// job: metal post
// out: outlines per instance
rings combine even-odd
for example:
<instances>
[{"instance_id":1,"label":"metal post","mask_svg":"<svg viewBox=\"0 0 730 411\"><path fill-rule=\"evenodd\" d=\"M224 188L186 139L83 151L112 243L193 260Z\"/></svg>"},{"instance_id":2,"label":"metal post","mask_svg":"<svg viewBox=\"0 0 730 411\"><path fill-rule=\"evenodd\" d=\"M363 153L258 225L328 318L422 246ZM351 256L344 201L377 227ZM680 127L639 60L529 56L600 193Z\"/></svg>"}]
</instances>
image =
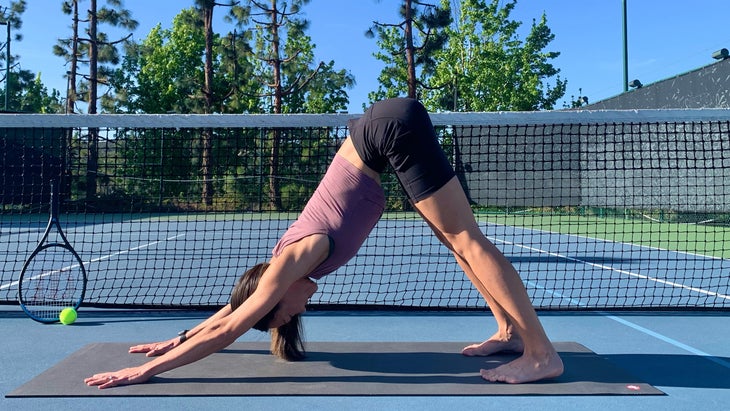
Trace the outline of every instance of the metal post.
<instances>
[{"instance_id":1,"label":"metal post","mask_svg":"<svg viewBox=\"0 0 730 411\"><path fill-rule=\"evenodd\" d=\"M160 154L159 161L160 171L159 186L158 203L158 207L161 208L163 203L164 179L164 145L165 129L163 128L161 129L160 148Z\"/></svg>"},{"instance_id":2,"label":"metal post","mask_svg":"<svg viewBox=\"0 0 730 411\"><path fill-rule=\"evenodd\" d=\"M628 45L627 22L627 0L623 0L623 90L624 92L628 91Z\"/></svg>"}]
</instances>

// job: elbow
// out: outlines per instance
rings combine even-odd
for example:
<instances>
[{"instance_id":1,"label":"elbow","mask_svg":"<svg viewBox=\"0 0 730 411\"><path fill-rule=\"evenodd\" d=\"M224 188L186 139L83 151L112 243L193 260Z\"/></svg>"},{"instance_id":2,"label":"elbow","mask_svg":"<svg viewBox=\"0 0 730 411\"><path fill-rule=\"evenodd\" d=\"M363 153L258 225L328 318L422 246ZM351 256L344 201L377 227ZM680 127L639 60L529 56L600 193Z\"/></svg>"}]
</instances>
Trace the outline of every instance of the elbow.
<instances>
[{"instance_id":1,"label":"elbow","mask_svg":"<svg viewBox=\"0 0 730 411\"><path fill-rule=\"evenodd\" d=\"M224 343L223 349L237 340L242 334L236 330L231 328L225 327L220 333L220 338L223 345Z\"/></svg>"},{"instance_id":2,"label":"elbow","mask_svg":"<svg viewBox=\"0 0 730 411\"><path fill-rule=\"evenodd\" d=\"M228 324L219 324L212 325L207 331L206 334L207 339L213 343L217 350L223 349L232 344L241 334L233 327Z\"/></svg>"}]
</instances>

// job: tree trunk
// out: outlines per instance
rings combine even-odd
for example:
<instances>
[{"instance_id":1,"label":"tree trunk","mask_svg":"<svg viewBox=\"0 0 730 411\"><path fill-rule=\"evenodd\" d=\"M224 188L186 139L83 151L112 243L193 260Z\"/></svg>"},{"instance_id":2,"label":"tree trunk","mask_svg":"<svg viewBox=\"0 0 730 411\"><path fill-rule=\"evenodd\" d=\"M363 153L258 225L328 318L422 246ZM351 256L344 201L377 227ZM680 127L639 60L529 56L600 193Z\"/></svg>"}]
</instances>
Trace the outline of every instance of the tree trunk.
<instances>
[{"instance_id":1,"label":"tree trunk","mask_svg":"<svg viewBox=\"0 0 730 411\"><path fill-rule=\"evenodd\" d=\"M281 74L280 41L277 18L278 17L277 0L272 0L271 19L271 25L272 47L270 63L273 70L274 106L274 113L279 114L282 112L282 93ZM281 210L282 206L279 179L277 178L279 170L280 144L281 133L277 128L271 133L272 140L270 156L269 179L270 203L270 209L276 211Z\"/></svg>"},{"instance_id":2,"label":"tree trunk","mask_svg":"<svg viewBox=\"0 0 730 411\"><path fill-rule=\"evenodd\" d=\"M89 85L88 114L97 114L98 59L97 28L98 23L97 14L97 0L90 0L90 8L89 12L90 16L89 29L90 42L89 61ZM86 196L87 202L92 202L96 198L97 190L98 162L98 136L99 130L96 128L89 128L88 133L87 176L86 174Z\"/></svg>"},{"instance_id":3,"label":"tree trunk","mask_svg":"<svg viewBox=\"0 0 730 411\"><path fill-rule=\"evenodd\" d=\"M209 115L212 111L213 103L213 89L212 85L213 69L213 32L212 28L213 10L215 3L211 2L206 2L203 10L204 14L205 44L204 90L203 88L204 100L204 113ZM207 128L202 131L201 138L201 148L202 152L201 165L201 170L203 183L202 192L202 201L205 206L210 206L213 204L212 163L212 130Z\"/></svg>"},{"instance_id":4,"label":"tree trunk","mask_svg":"<svg viewBox=\"0 0 730 411\"><path fill-rule=\"evenodd\" d=\"M408 77L407 81L408 85L408 97L413 99L417 98L415 65L414 56L413 31L412 6L411 0L407 0L405 10L406 14L405 19L405 30L406 50L405 50L407 66Z\"/></svg>"},{"instance_id":5,"label":"tree trunk","mask_svg":"<svg viewBox=\"0 0 730 411\"><path fill-rule=\"evenodd\" d=\"M67 73L68 81L66 104L65 113L70 114L75 113L76 91L77 93L76 84L76 79L78 68L78 57L79 53L78 48L78 29L79 25L78 0L74 0L72 5L73 9L72 31L73 35L72 40L72 46L69 72Z\"/></svg>"}]
</instances>

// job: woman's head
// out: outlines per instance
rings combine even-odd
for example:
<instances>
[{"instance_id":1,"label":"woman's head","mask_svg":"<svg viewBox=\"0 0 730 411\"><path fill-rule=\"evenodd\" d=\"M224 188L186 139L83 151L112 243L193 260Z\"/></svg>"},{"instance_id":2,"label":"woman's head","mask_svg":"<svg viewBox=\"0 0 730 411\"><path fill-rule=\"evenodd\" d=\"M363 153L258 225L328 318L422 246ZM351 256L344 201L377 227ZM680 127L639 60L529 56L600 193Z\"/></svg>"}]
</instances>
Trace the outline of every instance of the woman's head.
<instances>
[{"instance_id":1,"label":"woman's head","mask_svg":"<svg viewBox=\"0 0 730 411\"><path fill-rule=\"evenodd\" d=\"M284 296L271 311L255 324L253 328L262 331L271 330L272 334L271 352L283 359L291 361L303 359L304 355L300 314L304 312L306 303L316 290L318 286L307 277L298 280L292 285ZM239 279L232 292L230 303L233 310L237 309L242 303L254 293L262 276L268 267L269 263L260 263L247 270Z\"/></svg>"}]
</instances>

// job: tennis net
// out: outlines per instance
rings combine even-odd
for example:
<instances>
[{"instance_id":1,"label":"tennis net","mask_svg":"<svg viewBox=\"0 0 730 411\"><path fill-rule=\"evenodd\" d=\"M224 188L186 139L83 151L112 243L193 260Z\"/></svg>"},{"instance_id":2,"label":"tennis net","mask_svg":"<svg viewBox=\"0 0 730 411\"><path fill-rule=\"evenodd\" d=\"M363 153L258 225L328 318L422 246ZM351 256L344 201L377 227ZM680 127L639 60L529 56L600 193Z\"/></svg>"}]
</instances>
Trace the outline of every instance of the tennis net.
<instances>
[{"instance_id":1,"label":"tennis net","mask_svg":"<svg viewBox=\"0 0 730 411\"><path fill-rule=\"evenodd\" d=\"M16 304L18 276L23 263L39 239L47 221L51 177L61 181L61 222L69 240L86 263L89 279L84 305L107 307L213 307L227 303L232 285L246 268L269 257L272 247L304 206L347 133L347 120L358 115L9 115L0 116L0 303ZM522 113L441 113L431 115L443 147L452 162L485 235L501 249L519 271L537 309L728 309L730 302L730 110L649 110L645 111L578 111ZM446 249L411 208L393 175L387 171L382 180L387 199L386 212L353 261L320 281L320 291L310 300L313 308L483 309L486 305Z\"/></svg>"}]
</instances>

